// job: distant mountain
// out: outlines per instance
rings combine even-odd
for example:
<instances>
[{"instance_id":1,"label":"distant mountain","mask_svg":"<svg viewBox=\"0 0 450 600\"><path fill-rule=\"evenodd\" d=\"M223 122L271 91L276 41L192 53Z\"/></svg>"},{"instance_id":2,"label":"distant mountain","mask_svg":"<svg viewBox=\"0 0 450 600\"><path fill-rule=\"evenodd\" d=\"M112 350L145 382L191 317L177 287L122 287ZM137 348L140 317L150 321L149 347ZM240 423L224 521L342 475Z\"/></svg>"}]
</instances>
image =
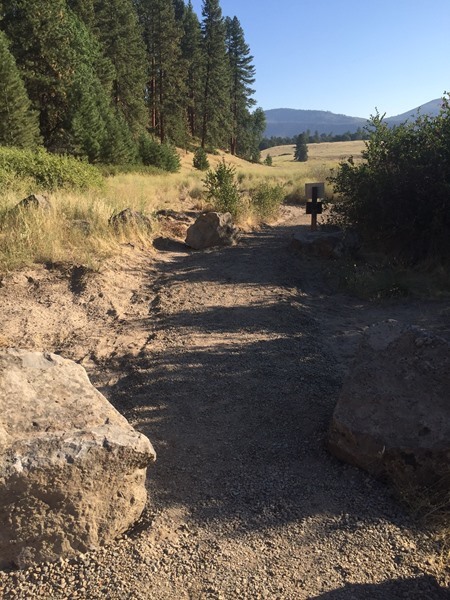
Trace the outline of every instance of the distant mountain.
<instances>
[{"instance_id":1,"label":"distant mountain","mask_svg":"<svg viewBox=\"0 0 450 600\"><path fill-rule=\"evenodd\" d=\"M366 119L337 114L328 111L302 110L280 108L265 111L266 119L266 128L264 136L269 138L273 136L286 137L292 137L309 129L313 135L317 130L319 134L326 133L342 134L348 131L353 132L366 124Z\"/></svg>"},{"instance_id":2,"label":"distant mountain","mask_svg":"<svg viewBox=\"0 0 450 600\"><path fill-rule=\"evenodd\" d=\"M442 99L440 98L431 101L421 106L396 116L392 117L387 117L386 120L389 124L398 124L403 122L412 118L413 120L417 115L419 111L423 115L436 116L439 114L442 104Z\"/></svg>"},{"instance_id":3,"label":"distant mountain","mask_svg":"<svg viewBox=\"0 0 450 600\"><path fill-rule=\"evenodd\" d=\"M312 133L327 134L331 133L338 135L348 132L352 133L365 126L368 120L364 118L354 117L333 113L329 111L308 110L282 108L265 111L266 119L266 129L263 137L269 138L273 136L282 137L292 137L309 129ZM420 106L420 114L438 115L441 104L441 99L437 99ZM387 123L397 124L417 115L418 107L400 115L386 118Z\"/></svg>"}]
</instances>

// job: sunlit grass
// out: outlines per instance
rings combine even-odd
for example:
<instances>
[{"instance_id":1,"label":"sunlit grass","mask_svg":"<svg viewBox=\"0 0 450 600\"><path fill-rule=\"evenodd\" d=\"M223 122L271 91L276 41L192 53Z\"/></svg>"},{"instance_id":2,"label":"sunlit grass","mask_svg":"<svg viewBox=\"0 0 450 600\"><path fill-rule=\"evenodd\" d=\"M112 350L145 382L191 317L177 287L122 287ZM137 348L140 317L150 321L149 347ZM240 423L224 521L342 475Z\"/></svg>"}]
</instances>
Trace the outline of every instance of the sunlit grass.
<instances>
[{"instance_id":1,"label":"sunlit grass","mask_svg":"<svg viewBox=\"0 0 450 600\"><path fill-rule=\"evenodd\" d=\"M82 264L96 269L105 258L119 251L122 243L130 241L141 245L149 245L151 233L132 226L122 228L118 231L109 224L110 217L124 208L125 204L113 196L109 198L102 195L97 191L80 193L61 191L48 196L52 205L52 210L44 212L34 208L14 209L20 197L13 193L5 194L0 201L0 271L5 271L36 262ZM133 208L140 209L136 202L127 202L126 207L131 204Z\"/></svg>"},{"instance_id":2,"label":"sunlit grass","mask_svg":"<svg viewBox=\"0 0 450 600\"><path fill-rule=\"evenodd\" d=\"M128 207L151 217L159 209L170 208L175 210L208 209L203 181L205 173L192 168L193 153L180 151L181 163L180 172L174 174L158 172L154 174L126 173L105 177L102 186L85 191L59 190L48 194L53 206L51 213L29 210L14 214L10 211L18 202L31 192L36 191L30 181L13 177L2 193L0 199L0 271L10 270L34 262L67 262L95 267L106 257L120 251L121 244L128 241L146 246L151 246L152 234L148 231L140 231L134 227L124 228L118 233L108 223L112 215ZM304 201L304 187L306 182L325 181L344 151L356 155L359 142L310 145L309 160L305 163L293 162L293 153L286 155L279 149L272 166L249 163L226 153L207 156L212 170L223 160L235 167L239 190L242 198L241 224L257 225L260 218L254 211L245 211L250 194L263 183L272 186L281 186L286 200L292 202ZM83 221L89 223L83 225L75 221ZM331 195L331 191L327 186L326 192ZM154 221L156 231L159 224Z\"/></svg>"}]
</instances>

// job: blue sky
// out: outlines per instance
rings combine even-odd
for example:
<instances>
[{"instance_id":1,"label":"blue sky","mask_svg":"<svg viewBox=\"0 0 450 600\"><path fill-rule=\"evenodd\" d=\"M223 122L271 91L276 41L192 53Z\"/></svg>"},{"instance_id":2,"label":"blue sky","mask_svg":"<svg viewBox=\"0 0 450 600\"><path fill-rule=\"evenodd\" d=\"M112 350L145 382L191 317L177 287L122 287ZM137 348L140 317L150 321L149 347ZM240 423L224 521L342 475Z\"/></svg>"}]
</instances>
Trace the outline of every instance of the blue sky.
<instances>
[{"instance_id":1,"label":"blue sky","mask_svg":"<svg viewBox=\"0 0 450 600\"><path fill-rule=\"evenodd\" d=\"M400 114L443 95L444 91L450 91L450 0L279 0L220 0L224 16L237 16L242 26L253 56L256 69L255 98L263 109L280 108L317 109L366 118L375 112L375 108L389 116ZM193 0L194 9L201 20L202 0Z\"/></svg>"}]
</instances>

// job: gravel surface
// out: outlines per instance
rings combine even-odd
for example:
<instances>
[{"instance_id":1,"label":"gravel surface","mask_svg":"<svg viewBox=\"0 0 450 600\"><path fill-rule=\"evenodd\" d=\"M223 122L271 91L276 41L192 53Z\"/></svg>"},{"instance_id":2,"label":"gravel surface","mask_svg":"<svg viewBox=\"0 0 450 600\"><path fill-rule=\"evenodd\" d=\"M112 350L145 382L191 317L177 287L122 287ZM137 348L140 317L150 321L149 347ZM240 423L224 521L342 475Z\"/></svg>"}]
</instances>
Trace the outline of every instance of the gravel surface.
<instances>
[{"instance_id":1,"label":"gravel surface","mask_svg":"<svg viewBox=\"0 0 450 600\"><path fill-rule=\"evenodd\" d=\"M110 336L120 327L131 340L135 328L140 350L121 354L118 344L110 357L92 362L85 347L82 354L92 379L136 428L149 436L159 457L148 475L149 502L141 521L114 545L73 560L0 575L0 598L34 599L255 599L324 600L379 599L429 600L450 598L450 573L434 537L410 518L383 484L330 456L326 449L327 430L345 372L349 369L364 327L379 319L400 318L444 332L450 331L448 310L440 304L365 304L330 291L320 275L321 263L299 257L288 250L289 235L304 222L296 209L290 208L285 223L248 235L235 247L195 253L167 244L167 251L159 252L149 270L140 262L129 293L131 310L123 310L117 323L111 321ZM91 291L78 292L78 304ZM62 351L70 345L59 341Z\"/></svg>"}]
</instances>

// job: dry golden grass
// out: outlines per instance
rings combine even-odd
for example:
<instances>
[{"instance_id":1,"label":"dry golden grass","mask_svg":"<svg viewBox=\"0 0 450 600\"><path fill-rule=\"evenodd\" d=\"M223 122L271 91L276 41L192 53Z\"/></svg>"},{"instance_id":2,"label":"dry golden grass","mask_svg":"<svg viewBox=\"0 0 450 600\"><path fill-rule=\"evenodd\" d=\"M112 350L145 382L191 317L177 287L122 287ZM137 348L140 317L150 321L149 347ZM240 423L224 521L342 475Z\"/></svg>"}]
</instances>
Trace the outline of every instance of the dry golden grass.
<instances>
[{"instance_id":1,"label":"dry golden grass","mask_svg":"<svg viewBox=\"0 0 450 600\"><path fill-rule=\"evenodd\" d=\"M137 208L137 202L123 203L112 195L108 197L97 191L82 193L62 191L48 195L52 205L52 211L44 212L31 208L10 211L21 197L14 193L7 194L2 198L0 216L0 271L6 271L36 262L83 264L95 269L99 267L103 259L119 251L124 242L132 242L146 246L150 241L150 233L134 227L121 228L118 232L108 222L112 215L130 204Z\"/></svg>"},{"instance_id":2,"label":"dry golden grass","mask_svg":"<svg viewBox=\"0 0 450 600\"><path fill-rule=\"evenodd\" d=\"M127 241L150 246L152 236L147 232L130 227L116 233L107 222L112 215L128 207L150 216L159 209L168 208L183 210L190 208L204 209L207 205L205 201L203 179L206 174L193 168L193 152L180 151L181 165L180 172L154 175L130 173L107 177L102 188L85 192L59 191L49 195L54 209L48 214L40 214L35 211L27 211L14 218L7 212L30 192L29 183L17 181L9 192L3 193L0 199L0 272L35 262L67 262L86 265L95 269L105 257L120 251L121 244ZM250 192L262 182L282 186L287 200L296 202L304 200L304 184L309 181L325 181L331 170L345 153L356 155L363 145L359 142L310 145L309 160L305 163L292 161L293 151L291 147L281 147L268 151L274 158L272 167L262 164L252 164L223 152L207 156L213 170L222 160L235 167L238 184L244 203ZM90 222L90 230L88 234L73 224L74 219ZM255 215L242 215L242 225L254 225L257 221ZM283 156L285 148L291 149L289 156ZM325 188L328 194L332 193L331 189Z\"/></svg>"},{"instance_id":3,"label":"dry golden grass","mask_svg":"<svg viewBox=\"0 0 450 600\"><path fill-rule=\"evenodd\" d=\"M347 158L351 155L356 159L361 157L361 153L365 146L364 141L351 141L347 142L329 142L308 144L308 162L317 160L326 161L338 161ZM284 145L271 148L262 151L261 154L263 161L269 153L272 156L275 164L290 162L294 162L293 158L295 146L291 145Z\"/></svg>"}]
</instances>

